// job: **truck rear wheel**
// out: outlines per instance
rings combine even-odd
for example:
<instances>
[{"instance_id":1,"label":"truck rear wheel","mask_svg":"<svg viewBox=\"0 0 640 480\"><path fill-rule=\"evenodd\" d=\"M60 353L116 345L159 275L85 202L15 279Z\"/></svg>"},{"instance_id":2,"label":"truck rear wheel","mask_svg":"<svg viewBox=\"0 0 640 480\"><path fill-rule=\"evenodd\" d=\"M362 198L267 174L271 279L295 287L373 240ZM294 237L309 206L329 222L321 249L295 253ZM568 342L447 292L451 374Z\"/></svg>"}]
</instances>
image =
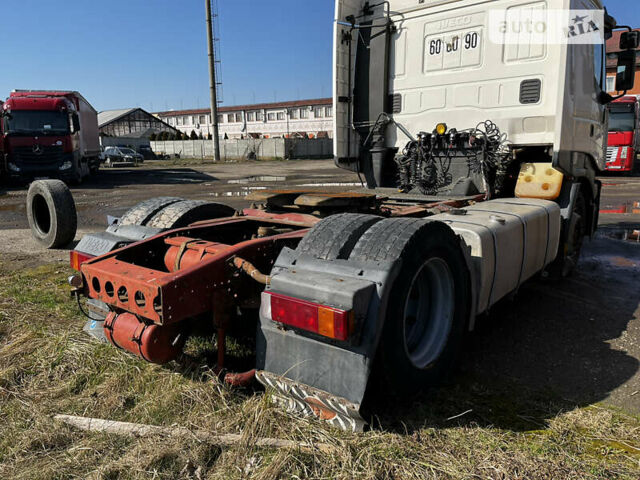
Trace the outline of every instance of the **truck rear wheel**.
<instances>
[{"instance_id":1,"label":"truck rear wheel","mask_svg":"<svg viewBox=\"0 0 640 480\"><path fill-rule=\"evenodd\" d=\"M469 317L470 277L458 238L450 228L444 224L421 219L386 219L376 224L365 233L355 247L349 259L361 261L401 261L400 272L392 284L385 315L383 331L377 353L374 373L377 381L387 390L390 386L395 394L413 394L425 387L436 384L448 373L456 358L464 335Z\"/></svg>"},{"instance_id":2,"label":"truck rear wheel","mask_svg":"<svg viewBox=\"0 0 640 480\"><path fill-rule=\"evenodd\" d=\"M32 183L29 188L27 196L27 216L32 235L40 244L50 249L63 247L74 240L77 228L77 214L75 204L71 193L65 183L59 180L40 180Z\"/></svg>"},{"instance_id":3,"label":"truck rear wheel","mask_svg":"<svg viewBox=\"0 0 640 480\"><path fill-rule=\"evenodd\" d=\"M133 207L123 214L119 221L119 225L136 225L143 226L162 209L172 204L183 201L184 199L177 197L155 197L141 202Z\"/></svg>"},{"instance_id":4,"label":"truck rear wheel","mask_svg":"<svg viewBox=\"0 0 640 480\"><path fill-rule=\"evenodd\" d=\"M147 222L147 226L156 228L171 229L184 227L192 223L199 221L233 216L235 212L233 208L223 204L212 202L189 200L185 200L179 202L173 203L165 207L157 213Z\"/></svg>"},{"instance_id":5,"label":"truck rear wheel","mask_svg":"<svg viewBox=\"0 0 640 480\"><path fill-rule=\"evenodd\" d=\"M317 223L301 241L296 250L322 260L347 259L358 241L367 229L382 219L382 217L362 214L345 213L328 217Z\"/></svg>"}]
</instances>

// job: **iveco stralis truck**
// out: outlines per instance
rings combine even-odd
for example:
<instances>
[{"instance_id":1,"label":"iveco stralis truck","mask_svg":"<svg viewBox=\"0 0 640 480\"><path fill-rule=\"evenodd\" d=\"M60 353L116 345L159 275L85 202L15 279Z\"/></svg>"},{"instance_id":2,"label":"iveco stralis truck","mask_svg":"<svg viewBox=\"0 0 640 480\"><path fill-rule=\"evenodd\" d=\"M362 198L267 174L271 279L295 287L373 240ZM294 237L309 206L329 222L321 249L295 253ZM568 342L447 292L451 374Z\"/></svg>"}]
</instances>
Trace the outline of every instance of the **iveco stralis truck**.
<instances>
[{"instance_id":1,"label":"iveco stralis truck","mask_svg":"<svg viewBox=\"0 0 640 480\"><path fill-rule=\"evenodd\" d=\"M76 183L98 170L100 153L97 112L77 91L13 90L3 106L2 127L4 143L4 155L2 166L5 174L13 181L26 181L38 177L53 177Z\"/></svg>"},{"instance_id":2,"label":"iveco stralis truck","mask_svg":"<svg viewBox=\"0 0 640 480\"><path fill-rule=\"evenodd\" d=\"M217 329L218 369L223 370L225 336L244 323L247 332L258 317L255 371L224 377L230 384L244 383L254 376L292 410L314 415L345 428L362 429L366 419L366 401L373 392L405 395L434 384L447 375L475 318L538 273L561 278L575 268L583 240L597 228L600 185L595 176L604 169L607 138L606 104L613 99L604 92L605 40L616 26L598 0L392 0L388 1L338 0L336 4L334 55L335 160L338 166L359 173L367 188L340 193L298 190L263 190L251 195L256 205L232 216L224 206L164 197L137 204L105 233L86 236L71 254L71 263L80 273L69 280L76 294L88 297L89 316L101 322L104 337L115 346L158 364L177 358L186 337L208 325ZM514 29L515 37L501 39L500 25L569 9L580 9L560 22L565 36L599 34L588 44L534 37L529 29ZM633 83L638 33L624 32L621 41L616 91L628 90Z\"/></svg>"},{"instance_id":3,"label":"iveco stralis truck","mask_svg":"<svg viewBox=\"0 0 640 480\"><path fill-rule=\"evenodd\" d=\"M278 391L292 409L313 413L354 428L360 425L357 414L372 384L400 394L413 392L445 376L460 348L463 333L474 327L474 318L540 271L562 277L575 267L583 239L597 228L601 185L595 176L605 168L607 138L606 105L613 99L605 93L605 41L615 24L599 0L436 0L336 1L334 53L335 164L360 174L370 190L399 202L459 198L482 194L485 201L422 219L378 219L353 241L346 223L343 229L330 216L309 233L295 250L284 249L277 260L262 300L258 379ZM320 312L316 323L294 320L304 302L337 308L348 318L342 339L328 338ZM622 92L633 85L634 51L621 53L617 87ZM541 31L532 20L554 17L563 30L536 37ZM347 252L327 259L325 242L339 242ZM637 44L637 33L623 34L622 49L633 49ZM601 34L600 39L582 43L579 36Z\"/></svg>"}]
</instances>

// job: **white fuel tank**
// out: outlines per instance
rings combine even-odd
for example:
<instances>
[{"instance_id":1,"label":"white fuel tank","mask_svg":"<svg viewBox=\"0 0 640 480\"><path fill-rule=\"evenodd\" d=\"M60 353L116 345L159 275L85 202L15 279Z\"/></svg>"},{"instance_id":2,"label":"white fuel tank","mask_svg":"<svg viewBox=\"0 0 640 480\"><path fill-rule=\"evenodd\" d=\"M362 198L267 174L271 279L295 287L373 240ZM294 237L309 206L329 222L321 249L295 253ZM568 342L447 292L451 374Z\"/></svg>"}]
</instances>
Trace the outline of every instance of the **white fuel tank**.
<instances>
[{"instance_id":1,"label":"white fuel tank","mask_svg":"<svg viewBox=\"0 0 640 480\"><path fill-rule=\"evenodd\" d=\"M516 290L520 284L530 278L554 260L558 251L561 223L560 208L556 203L544 200L532 199L508 198L487 201L449 213L436 215L430 218L447 223L456 233L462 237L471 250L477 301L476 313L481 313L506 295Z\"/></svg>"}]
</instances>

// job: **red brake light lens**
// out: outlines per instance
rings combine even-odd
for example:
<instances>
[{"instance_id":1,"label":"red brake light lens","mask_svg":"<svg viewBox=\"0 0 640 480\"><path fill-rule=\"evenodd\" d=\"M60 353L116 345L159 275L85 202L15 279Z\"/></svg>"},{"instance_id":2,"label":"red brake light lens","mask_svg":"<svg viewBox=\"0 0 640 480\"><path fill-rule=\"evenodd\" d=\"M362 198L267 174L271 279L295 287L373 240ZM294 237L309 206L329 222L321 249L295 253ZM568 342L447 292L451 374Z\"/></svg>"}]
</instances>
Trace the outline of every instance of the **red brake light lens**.
<instances>
[{"instance_id":1,"label":"red brake light lens","mask_svg":"<svg viewBox=\"0 0 640 480\"><path fill-rule=\"evenodd\" d=\"M73 250L70 253L70 264L71 268L79 272L81 264L88 260L95 257L93 255L87 254Z\"/></svg>"},{"instance_id":2,"label":"red brake light lens","mask_svg":"<svg viewBox=\"0 0 640 480\"><path fill-rule=\"evenodd\" d=\"M354 316L352 311L347 311L275 293L267 292L270 296L271 308L271 317L273 321L331 338L342 341L347 341L353 330Z\"/></svg>"}]
</instances>

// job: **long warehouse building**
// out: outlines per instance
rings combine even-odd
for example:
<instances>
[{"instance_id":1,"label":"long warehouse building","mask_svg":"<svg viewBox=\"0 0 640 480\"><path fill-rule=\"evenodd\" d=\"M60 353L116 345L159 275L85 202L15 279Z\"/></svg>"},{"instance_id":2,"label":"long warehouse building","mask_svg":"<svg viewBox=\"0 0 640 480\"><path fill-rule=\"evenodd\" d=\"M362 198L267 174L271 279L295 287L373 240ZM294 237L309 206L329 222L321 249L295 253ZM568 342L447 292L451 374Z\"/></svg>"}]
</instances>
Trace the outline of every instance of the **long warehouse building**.
<instances>
[{"instance_id":1,"label":"long warehouse building","mask_svg":"<svg viewBox=\"0 0 640 480\"><path fill-rule=\"evenodd\" d=\"M319 99L248 105L219 107L219 133L222 138L236 139L252 137L257 138L290 138L297 137L316 138L331 137L333 129L333 119L332 98ZM159 112L154 115L169 125L189 135L193 131L207 139L213 131L209 109L194 109Z\"/></svg>"}]
</instances>

